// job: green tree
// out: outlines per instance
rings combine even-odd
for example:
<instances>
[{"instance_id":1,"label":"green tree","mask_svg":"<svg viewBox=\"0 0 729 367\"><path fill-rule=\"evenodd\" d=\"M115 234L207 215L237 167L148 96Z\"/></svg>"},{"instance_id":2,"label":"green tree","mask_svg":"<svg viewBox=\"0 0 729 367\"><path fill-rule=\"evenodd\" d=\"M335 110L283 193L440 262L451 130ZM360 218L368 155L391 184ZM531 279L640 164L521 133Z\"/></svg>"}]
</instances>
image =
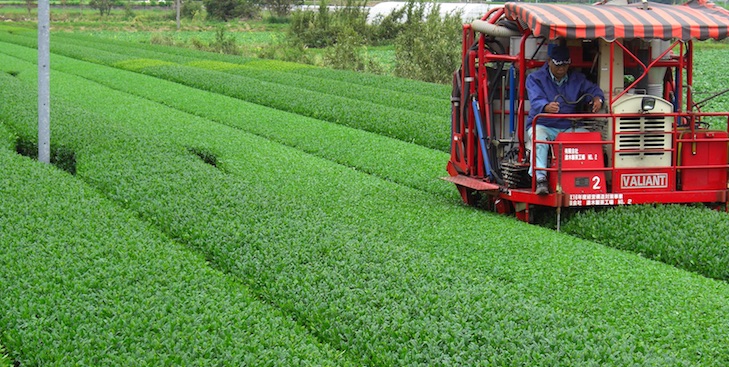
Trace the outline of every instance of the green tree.
<instances>
[{"instance_id":1,"label":"green tree","mask_svg":"<svg viewBox=\"0 0 729 367\"><path fill-rule=\"evenodd\" d=\"M181 17L189 19L194 19L203 15L204 13L203 5L201 1L184 1L182 5L181 12Z\"/></svg>"},{"instance_id":2,"label":"green tree","mask_svg":"<svg viewBox=\"0 0 729 367\"><path fill-rule=\"evenodd\" d=\"M204 0L204 4L209 16L215 19L226 21L237 18L254 18L259 14L260 9L253 0Z\"/></svg>"},{"instance_id":3,"label":"green tree","mask_svg":"<svg viewBox=\"0 0 729 367\"><path fill-rule=\"evenodd\" d=\"M101 16L107 15L108 16L109 15L112 8L115 4L115 0L90 0L89 5L91 8L99 10Z\"/></svg>"},{"instance_id":4,"label":"green tree","mask_svg":"<svg viewBox=\"0 0 729 367\"><path fill-rule=\"evenodd\" d=\"M462 23L460 14L456 13L442 16L438 5L433 3L423 21L422 14L425 6L422 2L419 7L414 8L412 12L408 12L407 25L395 40L395 55L396 59L395 72L396 76L437 83L448 83L452 76L452 72L460 62Z\"/></svg>"},{"instance_id":5,"label":"green tree","mask_svg":"<svg viewBox=\"0 0 729 367\"><path fill-rule=\"evenodd\" d=\"M341 35L352 29L358 34L361 40L367 42L371 37L370 26L366 23L367 15L364 1L360 5L354 0L347 0L345 5L333 11L329 9L327 0L320 0L318 11L295 11L291 18L291 25L286 36L300 39L307 47L322 48L336 44Z\"/></svg>"},{"instance_id":6,"label":"green tree","mask_svg":"<svg viewBox=\"0 0 729 367\"><path fill-rule=\"evenodd\" d=\"M383 72L382 66L370 57L367 53L366 41L351 27L344 26L337 35L337 40L335 44L327 49L324 55L324 64L335 69L351 70L369 72L378 74Z\"/></svg>"},{"instance_id":7,"label":"green tree","mask_svg":"<svg viewBox=\"0 0 729 367\"><path fill-rule=\"evenodd\" d=\"M410 2L407 6L403 6L393 10L392 12L384 16L380 15L373 20L374 28L373 43L381 43L392 42L405 28L405 20L408 9L411 9L414 3Z\"/></svg>"},{"instance_id":8,"label":"green tree","mask_svg":"<svg viewBox=\"0 0 729 367\"><path fill-rule=\"evenodd\" d=\"M262 3L275 15L279 17L284 17L289 15L294 5L300 5L305 2L302 0L263 0Z\"/></svg>"}]
</instances>

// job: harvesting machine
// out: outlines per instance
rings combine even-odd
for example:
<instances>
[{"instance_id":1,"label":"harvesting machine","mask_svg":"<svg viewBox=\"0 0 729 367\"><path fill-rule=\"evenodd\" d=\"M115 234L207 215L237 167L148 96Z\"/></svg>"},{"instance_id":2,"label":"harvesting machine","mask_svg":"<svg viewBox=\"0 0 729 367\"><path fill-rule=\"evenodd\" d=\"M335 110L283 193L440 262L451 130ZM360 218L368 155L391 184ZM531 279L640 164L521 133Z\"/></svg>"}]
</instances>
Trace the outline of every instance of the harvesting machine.
<instances>
[{"instance_id":1,"label":"harvesting machine","mask_svg":"<svg viewBox=\"0 0 729 367\"><path fill-rule=\"evenodd\" d=\"M727 211L728 132L729 112L703 112L700 108L714 96L696 100L694 88L694 41L727 38L729 30L729 12L705 0L693 0L680 6L648 2L630 3L618 0L591 4L508 3L492 9L480 19L463 26L462 63L453 78L451 153L444 179L455 183L464 203L486 207L500 213L510 213L527 222L534 220L535 209L555 209L558 222L561 209L655 203L703 203ZM525 84L528 75L547 62L548 48L557 42L567 46L571 60L570 70L577 69L604 92L604 106L594 114L587 105L575 114L537 114L530 125L526 121L530 106ZM538 140L528 141L525 126L535 126L543 117L565 117L588 132L564 131L552 141ZM530 162L535 160L535 144L548 144L550 150L547 167L549 194L538 195L529 171ZM578 104L592 97L564 102Z\"/></svg>"}]
</instances>

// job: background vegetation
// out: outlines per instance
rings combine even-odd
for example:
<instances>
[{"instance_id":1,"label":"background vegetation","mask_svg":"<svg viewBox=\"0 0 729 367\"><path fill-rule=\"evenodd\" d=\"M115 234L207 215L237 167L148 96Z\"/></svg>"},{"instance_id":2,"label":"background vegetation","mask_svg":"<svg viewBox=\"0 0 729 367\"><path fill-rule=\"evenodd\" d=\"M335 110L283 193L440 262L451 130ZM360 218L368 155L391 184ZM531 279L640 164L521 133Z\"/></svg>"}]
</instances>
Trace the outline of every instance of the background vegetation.
<instances>
[{"instance_id":1,"label":"background vegetation","mask_svg":"<svg viewBox=\"0 0 729 367\"><path fill-rule=\"evenodd\" d=\"M429 7L424 1L411 0L407 5L387 16L367 22L368 10L365 1L350 0L333 6L324 0L316 5L305 6L298 0L267 0L256 2L249 0L220 0L186 1L182 3L180 27L177 27L175 9L171 2L123 2L107 0L93 0L84 5L83 1L54 5L50 13L54 31L80 33L144 43L162 44L228 54L282 60L341 69L391 75L439 83L447 83L458 62L460 47L461 14L441 16L438 6ZM35 7L0 5L0 20L15 22L19 25L35 26Z\"/></svg>"}]
</instances>

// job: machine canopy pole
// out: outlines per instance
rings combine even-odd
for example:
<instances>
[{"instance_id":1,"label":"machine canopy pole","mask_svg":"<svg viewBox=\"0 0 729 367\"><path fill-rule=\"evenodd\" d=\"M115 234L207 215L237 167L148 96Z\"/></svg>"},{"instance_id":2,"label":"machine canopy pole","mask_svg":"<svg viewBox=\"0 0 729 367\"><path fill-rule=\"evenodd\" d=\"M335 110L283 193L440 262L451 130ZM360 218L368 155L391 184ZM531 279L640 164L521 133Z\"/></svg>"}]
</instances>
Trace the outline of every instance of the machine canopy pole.
<instances>
[{"instance_id":1,"label":"machine canopy pole","mask_svg":"<svg viewBox=\"0 0 729 367\"><path fill-rule=\"evenodd\" d=\"M50 163L50 49L49 31L50 15L49 0L39 0L38 3L38 161L45 163Z\"/></svg>"}]
</instances>

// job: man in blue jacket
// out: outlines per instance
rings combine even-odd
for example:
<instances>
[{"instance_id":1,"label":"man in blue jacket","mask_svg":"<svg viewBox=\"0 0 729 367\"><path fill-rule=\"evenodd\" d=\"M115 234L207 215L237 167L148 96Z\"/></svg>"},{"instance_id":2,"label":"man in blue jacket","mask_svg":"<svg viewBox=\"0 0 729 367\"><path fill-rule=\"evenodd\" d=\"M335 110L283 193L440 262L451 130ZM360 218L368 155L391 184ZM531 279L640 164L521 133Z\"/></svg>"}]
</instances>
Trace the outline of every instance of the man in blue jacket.
<instances>
[{"instance_id":1,"label":"man in blue jacket","mask_svg":"<svg viewBox=\"0 0 729 367\"><path fill-rule=\"evenodd\" d=\"M604 94L597 84L590 81L580 72L570 72L569 67L571 60L568 47L564 45L552 45L548 51L549 59L542 68L529 75L526 80L526 87L530 103L530 109L525 126L528 142L532 142L532 123L535 116L541 113L558 113L562 114L579 113L577 110L580 97L592 101L592 113L598 112L602 107L604 100ZM551 141L555 139L558 133L567 131L586 132L587 130L573 120L565 118L539 118L536 123L536 140ZM549 189L546 171L540 170L533 172L535 165L532 161L529 174L537 177L536 194L545 195L549 193ZM547 163L549 146L545 144L537 144L536 151L536 168L547 168Z\"/></svg>"}]
</instances>

